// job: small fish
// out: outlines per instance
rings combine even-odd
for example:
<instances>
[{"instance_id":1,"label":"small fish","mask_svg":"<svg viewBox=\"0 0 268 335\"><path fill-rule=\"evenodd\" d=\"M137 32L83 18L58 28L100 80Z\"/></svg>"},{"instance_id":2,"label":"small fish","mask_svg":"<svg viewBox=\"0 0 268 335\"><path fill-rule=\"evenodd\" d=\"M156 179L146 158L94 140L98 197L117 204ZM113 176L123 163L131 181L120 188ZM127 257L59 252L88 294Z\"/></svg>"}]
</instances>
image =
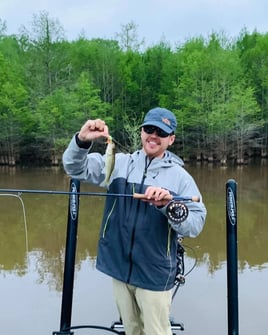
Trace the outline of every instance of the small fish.
<instances>
[{"instance_id":1,"label":"small fish","mask_svg":"<svg viewBox=\"0 0 268 335\"><path fill-rule=\"evenodd\" d=\"M106 158L105 167L106 165L106 175L105 179L101 185L103 186L107 186L109 182L110 178L114 168L115 162L115 144L113 141L111 136L109 136L106 143L107 143L107 147L105 152Z\"/></svg>"}]
</instances>

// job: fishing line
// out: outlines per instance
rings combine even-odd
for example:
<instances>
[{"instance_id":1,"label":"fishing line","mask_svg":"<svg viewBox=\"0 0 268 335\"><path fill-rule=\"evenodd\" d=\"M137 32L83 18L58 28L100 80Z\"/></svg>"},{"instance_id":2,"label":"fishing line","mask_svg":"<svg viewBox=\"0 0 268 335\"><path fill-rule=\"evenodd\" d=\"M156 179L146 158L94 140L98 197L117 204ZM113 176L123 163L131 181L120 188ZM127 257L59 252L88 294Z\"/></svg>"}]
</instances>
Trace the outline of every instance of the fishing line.
<instances>
[{"instance_id":1,"label":"fishing line","mask_svg":"<svg viewBox=\"0 0 268 335\"><path fill-rule=\"evenodd\" d=\"M22 193L14 194L7 194L3 193L5 194L0 194L0 196L14 197L20 200L21 205L23 214L24 229L25 233L25 246L26 250L27 264L29 267L29 251L28 234L28 230L26 216L26 212L24 203L22 197L21 198Z\"/></svg>"},{"instance_id":2,"label":"fishing line","mask_svg":"<svg viewBox=\"0 0 268 335\"><path fill-rule=\"evenodd\" d=\"M128 153L130 151L126 148L128 147L126 147L118 141L114 139L116 138L112 137L112 141L120 148L121 148L121 149L124 153Z\"/></svg>"},{"instance_id":3,"label":"fishing line","mask_svg":"<svg viewBox=\"0 0 268 335\"><path fill-rule=\"evenodd\" d=\"M184 276L186 277L187 276L193 271L197 264L197 255L195 250L193 250L195 249L187 245L184 246L184 247L189 249L193 252L194 256L194 261L195 259L194 263L190 269L191 270L188 270Z\"/></svg>"},{"instance_id":4,"label":"fishing line","mask_svg":"<svg viewBox=\"0 0 268 335\"><path fill-rule=\"evenodd\" d=\"M189 249L193 252L194 256L194 263L190 269L185 273L184 272L185 269L184 264L184 256L183 254L182 257L180 261L182 262L182 273L179 273L176 278L174 289L172 296L172 302L175 297L180 286L184 284L185 282L185 278L193 271L197 264L197 255L195 250L191 247L187 245L183 245L183 249ZM181 278L179 277L181 274ZM184 255L184 251L183 252Z\"/></svg>"}]
</instances>

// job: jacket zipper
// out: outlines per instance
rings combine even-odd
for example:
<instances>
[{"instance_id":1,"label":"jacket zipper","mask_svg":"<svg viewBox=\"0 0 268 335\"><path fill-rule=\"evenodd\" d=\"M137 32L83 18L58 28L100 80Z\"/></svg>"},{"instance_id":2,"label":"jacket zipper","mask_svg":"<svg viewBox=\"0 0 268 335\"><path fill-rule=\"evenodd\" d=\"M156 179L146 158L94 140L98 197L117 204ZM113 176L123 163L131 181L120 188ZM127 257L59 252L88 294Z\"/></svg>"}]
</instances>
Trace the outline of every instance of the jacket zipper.
<instances>
[{"instance_id":1,"label":"jacket zipper","mask_svg":"<svg viewBox=\"0 0 268 335\"><path fill-rule=\"evenodd\" d=\"M129 260L130 264L129 271L127 279L127 283L129 283L131 275L133 263L132 262L132 252L135 238L136 224L137 224L138 212L140 205L140 199L137 203L135 214L134 223L135 223L133 227L131 237L131 241L129 255ZM139 192L141 192L146 178L147 176L147 171L153 159L153 158L148 161L148 157L146 155L145 160L145 169L144 169L142 178L140 186Z\"/></svg>"}]
</instances>

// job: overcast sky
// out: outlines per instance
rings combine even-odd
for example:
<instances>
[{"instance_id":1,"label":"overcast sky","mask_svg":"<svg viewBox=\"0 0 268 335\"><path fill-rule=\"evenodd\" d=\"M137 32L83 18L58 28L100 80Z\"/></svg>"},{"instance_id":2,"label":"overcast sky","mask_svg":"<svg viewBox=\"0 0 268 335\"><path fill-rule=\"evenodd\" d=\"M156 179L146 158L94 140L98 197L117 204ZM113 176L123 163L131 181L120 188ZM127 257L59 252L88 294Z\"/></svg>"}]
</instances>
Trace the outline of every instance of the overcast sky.
<instances>
[{"instance_id":1,"label":"overcast sky","mask_svg":"<svg viewBox=\"0 0 268 335\"><path fill-rule=\"evenodd\" d=\"M183 42L191 37L200 36L206 37L212 32L222 32L231 37L237 37L244 27L251 33L254 29L261 33L268 32L268 0L0 0L0 17L2 21L6 21L8 34L18 34L21 24L30 30L33 15L46 10L51 18L58 19L64 30L67 39L72 40L77 38L83 31L86 38L114 38L121 30L122 26L133 21L137 26L138 37L145 40L147 46L157 43L164 39L173 45L178 42Z\"/></svg>"}]
</instances>

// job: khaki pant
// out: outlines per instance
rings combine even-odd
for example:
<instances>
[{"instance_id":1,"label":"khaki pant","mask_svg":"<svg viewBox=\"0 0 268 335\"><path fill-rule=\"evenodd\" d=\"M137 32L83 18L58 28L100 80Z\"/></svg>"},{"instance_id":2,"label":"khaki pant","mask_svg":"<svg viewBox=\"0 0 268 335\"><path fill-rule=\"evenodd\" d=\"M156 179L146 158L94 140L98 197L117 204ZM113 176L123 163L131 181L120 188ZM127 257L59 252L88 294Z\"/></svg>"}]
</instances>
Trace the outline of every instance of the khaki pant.
<instances>
[{"instance_id":1,"label":"khaki pant","mask_svg":"<svg viewBox=\"0 0 268 335\"><path fill-rule=\"evenodd\" d=\"M126 335L172 335L171 327L169 319L172 295L171 290L167 291L154 291L143 289L129 285L113 278L113 288L117 307L124 326Z\"/></svg>"}]
</instances>

